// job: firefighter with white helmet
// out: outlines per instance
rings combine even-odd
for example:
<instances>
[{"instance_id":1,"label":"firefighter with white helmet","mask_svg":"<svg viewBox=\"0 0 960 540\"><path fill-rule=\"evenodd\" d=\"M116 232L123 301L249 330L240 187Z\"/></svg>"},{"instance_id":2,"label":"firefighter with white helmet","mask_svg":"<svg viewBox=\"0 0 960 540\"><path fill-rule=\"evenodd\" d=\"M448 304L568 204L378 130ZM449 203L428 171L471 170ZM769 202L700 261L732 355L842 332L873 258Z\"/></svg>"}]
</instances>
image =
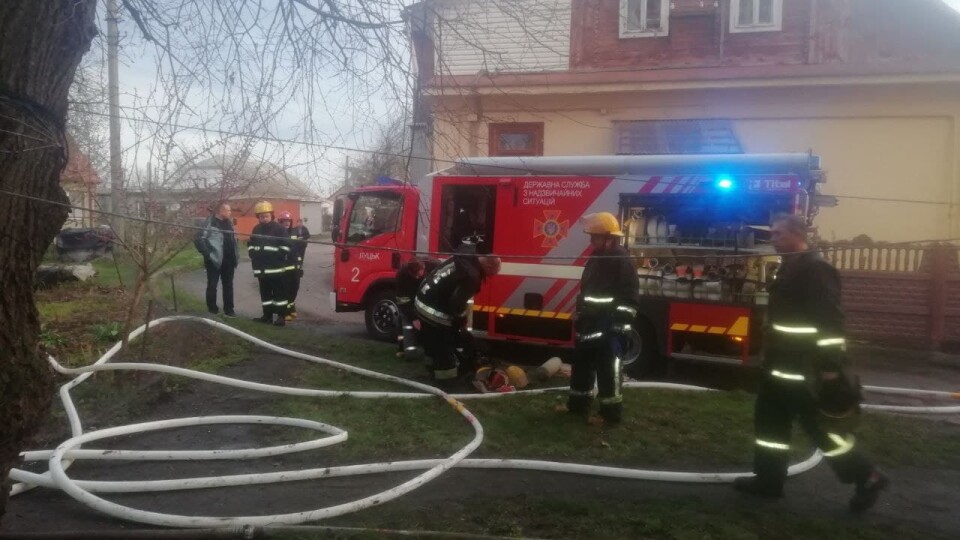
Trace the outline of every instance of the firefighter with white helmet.
<instances>
[{"instance_id":1,"label":"firefighter with white helmet","mask_svg":"<svg viewBox=\"0 0 960 540\"><path fill-rule=\"evenodd\" d=\"M624 347L625 333L630 331L639 307L639 278L626 250L619 244L623 234L615 216L607 211L583 216L584 232L589 235L593 250L582 274L574 324L576 347L572 364L571 381L567 409L570 413L588 416L591 410L593 389L596 382L600 404L599 413L607 423L618 423L622 417L621 358Z\"/></svg>"},{"instance_id":2,"label":"firefighter with white helmet","mask_svg":"<svg viewBox=\"0 0 960 540\"><path fill-rule=\"evenodd\" d=\"M253 229L248 246L248 250L254 274L258 279L263 312L263 316L254 319L261 322L284 326L289 304L286 289L286 274L294 266L290 256L292 252L286 228L274 220L274 207L269 201L259 201L253 208L259 222Z\"/></svg>"}]
</instances>

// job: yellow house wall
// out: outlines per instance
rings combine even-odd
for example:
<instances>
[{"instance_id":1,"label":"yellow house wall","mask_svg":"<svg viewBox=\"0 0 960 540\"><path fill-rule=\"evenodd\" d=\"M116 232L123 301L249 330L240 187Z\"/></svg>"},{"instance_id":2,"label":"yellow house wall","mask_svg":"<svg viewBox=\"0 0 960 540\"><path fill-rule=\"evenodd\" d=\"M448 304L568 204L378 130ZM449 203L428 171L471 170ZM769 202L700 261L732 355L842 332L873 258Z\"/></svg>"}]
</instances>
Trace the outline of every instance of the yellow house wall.
<instances>
[{"instance_id":1,"label":"yellow house wall","mask_svg":"<svg viewBox=\"0 0 960 540\"><path fill-rule=\"evenodd\" d=\"M835 87L815 88L649 92L555 96L490 96L466 99L448 98L435 104L434 153L438 168L444 168L448 161L464 155L486 155L487 131L490 122L544 122L544 154L549 155L601 155L615 152L614 125L615 121L706 118L730 118L747 153L812 151L821 156L829 179L823 192L841 197L838 208L823 208L817 222L821 236L827 239L849 239L864 233L877 240L898 241L960 237L960 86L927 84L884 87ZM865 200L857 197L931 202L935 204Z\"/></svg>"}]
</instances>

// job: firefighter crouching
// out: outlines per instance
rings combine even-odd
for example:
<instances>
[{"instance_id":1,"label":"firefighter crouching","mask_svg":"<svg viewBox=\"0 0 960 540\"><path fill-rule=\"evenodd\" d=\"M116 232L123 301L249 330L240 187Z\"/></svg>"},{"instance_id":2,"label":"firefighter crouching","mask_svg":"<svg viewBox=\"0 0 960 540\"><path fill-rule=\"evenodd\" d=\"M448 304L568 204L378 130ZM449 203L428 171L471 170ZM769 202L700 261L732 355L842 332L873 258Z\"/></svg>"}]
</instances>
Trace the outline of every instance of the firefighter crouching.
<instances>
[{"instance_id":1,"label":"firefighter crouching","mask_svg":"<svg viewBox=\"0 0 960 540\"><path fill-rule=\"evenodd\" d=\"M736 479L734 486L738 490L758 496L772 498L782 497L787 471L792 425L795 418L824 455L841 482L856 484L855 492L849 504L853 512L862 512L874 505L879 494L888 484L888 478L878 471L860 450L852 432L859 415L860 393L859 381L847 373L839 274L808 247L806 222L798 216L786 216L775 219L772 230L772 244L783 257L783 263L770 290L768 313L768 329L762 379L755 406L755 439L754 477Z\"/></svg>"},{"instance_id":2,"label":"firefighter crouching","mask_svg":"<svg viewBox=\"0 0 960 540\"><path fill-rule=\"evenodd\" d=\"M600 414L606 422L615 423L620 421L622 416L621 369L621 358L624 347L625 332L629 332L636 317L639 303L639 278L626 249L619 245L622 234L616 218L611 213L601 212L584 217L585 232L590 235L593 250L582 275L574 325L576 340L567 408L569 412L586 416L590 413L593 398L592 392L596 380L599 392Z\"/></svg>"},{"instance_id":3,"label":"firefighter crouching","mask_svg":"<svg viewBox=\"0 0 960 540\"><path fill-rule=\"evenodd\" d=\"M467 313L470 299L478 292L483 281L499 272L501 263L499 258L465 253L456 255L441 264L422 281L414 300L416 316L421 322L420 339L426 354L432 361L431 367L434 381L441 386L449 387L457 381L459 375L473 370L474 365L463 365L475 360L467 355L465 364L459 364L457 348L464 346L461 342L466 329Z\"/></svg>"},{"instance_id":4,"label":"firefighter crouching","mask_svg":"<svg viewBox=\"0 0 960 540\"><path fill-rule=\"evenodd\" d=\"M284 326L289 304L287 289L287 274L295 267L291 261L291 249L286 228L274 220L273 206L270 202L262 201L255 205L254 212L260 222L254 227L248 246L248 250L254 274L258 280L263 312L262 317L253 319L261 322Z\"/></svg>"},{"instance_id":5,"label":"firefighter crouching","mask_svg":"<svg viewBox=\"0 0 960 540\"><path fill-rule=\"evenodd\" d=\"M433 271L441 262L434 259L413 258L401 266L396 275L398 316L397 326L398 332L397 338L398 346L397 356L409 360L418 360L423 358L423 349L418 345L416 325L420 324L417 317L414 302L417 291L425 276Z\"/></svg>"}]
</instances>

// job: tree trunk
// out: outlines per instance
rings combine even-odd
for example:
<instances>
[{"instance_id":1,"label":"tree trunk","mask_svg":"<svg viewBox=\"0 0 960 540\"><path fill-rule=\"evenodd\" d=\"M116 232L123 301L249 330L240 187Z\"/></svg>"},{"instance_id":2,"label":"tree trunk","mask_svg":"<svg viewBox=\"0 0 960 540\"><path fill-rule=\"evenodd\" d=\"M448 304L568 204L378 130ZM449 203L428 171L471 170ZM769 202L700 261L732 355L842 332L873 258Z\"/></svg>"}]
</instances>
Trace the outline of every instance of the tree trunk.
<instances>
[{"instance_id":1,"label":"tree trunk","mask_svg":"<svg viewBox=\"0 0 960 540\"><path fill-rule=\"evenodd\" d=\"M22 446L45 417L53 393L51 372L38 348L39 323L33 295L34 273L44 253L68 215L65 207L22 198L26 196L63 203L69 202L59 184L59 176L68 159L64 133L68 90L81 57L88 50L95 33L96 0L1 0L0 5L0 404L0 486L4 484L10 469L16 464ZM0 487L0 519L4 513L8 492Z\"/></svg>"}]
</instances>

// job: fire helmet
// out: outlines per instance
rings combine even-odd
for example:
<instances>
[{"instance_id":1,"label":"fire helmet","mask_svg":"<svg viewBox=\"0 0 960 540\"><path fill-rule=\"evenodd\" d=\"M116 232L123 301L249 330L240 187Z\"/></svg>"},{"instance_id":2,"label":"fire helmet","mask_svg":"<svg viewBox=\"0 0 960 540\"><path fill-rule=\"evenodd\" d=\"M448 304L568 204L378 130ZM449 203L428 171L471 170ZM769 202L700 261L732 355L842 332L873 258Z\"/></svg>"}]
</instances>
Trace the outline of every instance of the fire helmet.
<instances>
[{"instance_id":1,"label":"fire helmet","mask_svg":"<svg viewBox=\"0 0 960 540\"><path fill-rule=\"evenodd\" d=\"M619 223L614 215L608 212L597 212L599 213L590 214L583 217L584 227L584 232L593 235L608 235L621 237L624 236L620 229Z\"/></svg>"},{"instance_id":2,"label":"fire helmet","mask_svg":"<svg viewBox=\"0 0 960 540\"><path fill-rule=\"evenodd\" d=\"M258 215L266 213L273 213L274 211L272 204L268 201L259 201L254 207L254 214Z\"/></svg>"}]
</instances>

